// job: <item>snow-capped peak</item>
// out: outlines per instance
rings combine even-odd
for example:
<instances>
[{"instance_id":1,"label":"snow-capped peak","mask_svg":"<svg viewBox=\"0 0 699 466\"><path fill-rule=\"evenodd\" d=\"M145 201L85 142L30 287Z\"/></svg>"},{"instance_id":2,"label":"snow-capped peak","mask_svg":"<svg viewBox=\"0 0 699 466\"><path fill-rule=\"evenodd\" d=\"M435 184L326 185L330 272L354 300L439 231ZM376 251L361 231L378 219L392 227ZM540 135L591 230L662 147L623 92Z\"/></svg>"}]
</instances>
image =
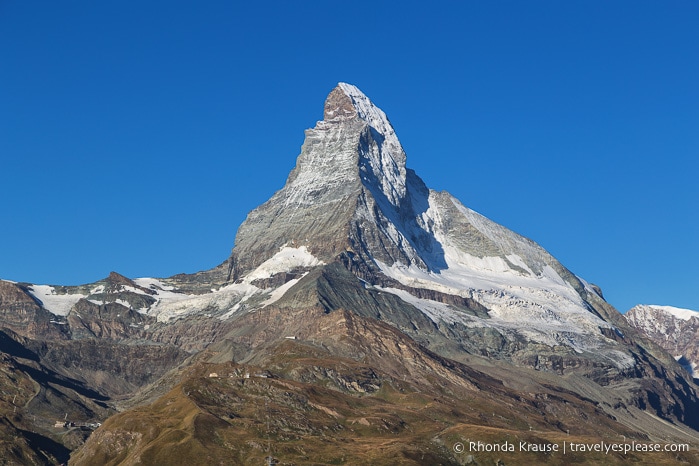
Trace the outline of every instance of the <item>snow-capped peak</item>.
<instances>
[{"instance_id":1,"label":"snow-capped peak","mask_svg":"<svg viewBox=\"0 0 699 466\"><path fill-rule=\"evenodd\" d=\"M359 118L365 121L380 134L391 144L395 146L400 147L395 131L384 112L372 103L370 99L355 86L353 85L341 82L338 87L350 100Z\"/></svg>"},{"instance_id":2,"label":"snow-capped peak","mask_svg":"<svg viewBox=\"0 0 699 466\"><path fill-rule=\"evenodd\" d=\"M359 120L368 124L368 131L360 131L358 144L360 176L363 184L375 194L379 194L396 208L406 196L406 156L393 128L385 113L354 85L340 82L330 93L326 99L324 111L324 120L318 123L316 129L323 131L333 128L337 129L339 124Z\"/></svg>"},{"instance_id":3,"label":"snow-capped peak","mask_svg":"<svg viewBox=\"0 0 699 466\"><path fill-rule=\"evenodd\" d=\"M699 318L699 311L697 311L670 306L660 305L640 305L636 308L646 308L665 313L671 315L676 318L687 321L693 317Z\"/></svg>"}]
</instances>

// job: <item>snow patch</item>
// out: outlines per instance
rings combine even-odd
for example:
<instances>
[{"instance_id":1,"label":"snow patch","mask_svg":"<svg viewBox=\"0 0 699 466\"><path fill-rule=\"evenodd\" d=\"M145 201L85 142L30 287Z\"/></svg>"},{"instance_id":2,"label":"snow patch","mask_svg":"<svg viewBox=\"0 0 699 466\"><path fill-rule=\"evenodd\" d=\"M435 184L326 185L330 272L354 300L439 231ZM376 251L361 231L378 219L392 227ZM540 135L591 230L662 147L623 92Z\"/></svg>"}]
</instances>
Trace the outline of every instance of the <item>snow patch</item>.
<instances>
[{"instance_id":1,"label":"snow patch","mask_svg":"<svg viewBox=\"0 0 699 466\"><path fill-rule=\"evenodd\" d=\"M28 290L33 296L42 302L44 308L55 315L62 316L68 315L72 307L81 299L87 296L80 294L57 294L54 287L47 285L32 285Z\"/></svg>"},{"instance_id":2,"label":"snow patch","mask_svg":"<svg viewBox=\"0 0 699 466\"><path fill-rule=\"evenodd\" d=\"M272 304L282 298L285 293L292 287L297 283L298 283L300 279L292 279L284 284L277 288L271 293L269 298L261 303L261 308ZM303 276L307 275L305 273Z\"/></svg>"},{"instance_id":3,"label":"snow patch","mask_svg":"<svg viewBox=\"0 0 699 466\"><path fill-rule=\"evenodd\" d=\"M149 278L145 277L147 278L142 278L134 279L133 282L142 287L147 289L151 289L157 291L159 290L170 291L174 290L176 288L173 286L167 285L157 279L153 278ZM138 290L142 293L144 291Z\"/></svg>"},{"instance_id":4,"label":"snow patch","mask_svg":"<svg viewBox=\"0 0 699 466\"><path fill-rule=\"evenodd\" d=\"M686 321L694 317L699 318L699 311L697 311L686 309L669 306L653 305L649 305L648 307L670 314L675 317Z\"/></svg>"},{"instance_id":5,"label":"snow patch","mask_svg":"<svg viewBox=\"0 0 699 466\"><path fill-rule=\"evenodd\" d=\"M549 346L564 345L569 347L578 353L603 351L604 355L619 368L633 367L634 359L624 352L606 347L602 350L603 346L607 343L596 328L583 329L578 323L572 323L551 316L531 315L518 319L504 319L496 317L486 319L471 315L446 304L416 297L404 290L392 288L374 287L382 291L392 293L421 311L426 315L436 324L443 322L450 325L458 322L466 327L494 328L503 335L509 335L518 334L530 340L545 344Z\"/></svg>"},{"instance_id":6,"label":"snow patch","mask_svg":"<svg viewBox=\"0 0 699 466\"><path fill-rule=\"evenodd\" d=\"M311 254L305 246L294 248L285 246L271 258L264 262L259 266L244 279L245 283L253 280L269 278L278 273L285 272L300 267L312 267L325 264Z\"/></svg>"},{"instance_id":7,"label":"snow patch","mask_svg":"<svg viewBox=\"0 0 699 466\"><path fill-rule=\"evenodd\" d=\"M447 304L426 299L416 297L404 290L388 287L381 287L377 286L373 288L396 295L404 301L412 305L421 311L431 319L436 324L443 322L451 324L457 321L466 324L470 321L462 316L467 315L462 312L456 310Z\"/></svg>"},{"instance_id":8,"label":"snow patch","mask_svg":"<svg viewBox=\"0 0 699 466\"><path fill-rule=\"evenodd\" d=\"M398 139L394 129L383 111L372 103L369 98L356 87L346 83L338 83L340 88L350 99L360 119L366 121L381 137L375 139L376 145L364 146L359 146L360 156L373 173L374 182L379 184L379 188L393 206L397 207L405 196L407 191L406 184L405 153ZM364 163L361 168L365 169Z\"/></svg>"},{"instance_id":9,"label":"snow patch","mask_svg":"<svg viewBox=\"0 0 699 466\"><path fill-rule=\"evenodd\" d=\"M134 280L139 286L148 287L155 290L157 302L148 310L148 314L156 317L159 322L166 322L208 309L217 309L224 313L218 317L224 320L244 308L244 304L255 298L259 300L268 295L265 300L255 302L255 308L263 307L272 303L282 297L284 293L296 283L298 279L291 280L278 288L270 290L264 290L252 284L253 280L269 278L278 273L285 272L300 267L312 267L325 264L309 252L305 246L295 248L284 246L274 256L263 263L253 271L244 277L241 283L234 283L208 293L200 295L190 295L174 292L172 287L167 286L155 279L147 278Z\"/></svg>"},{"instance_id":10,"label":"snow patch","mask_svg":"<svg viewBox=\"0 0 699 466\"><path fill-rule=\"evenodd\" d=\"M575 289L557 272L555 259L535 243L509 230L466 208L452 198L454 204L470 224L503 252L502 256L494 255L475 256L454 243L452 234L441 227L443 214L440 206L431 195L428 208L422 219L426 225L434 225L430 232L441 247L446 268L436 271L425 270L414 263L408 265L398 262L388 265L375 258L376 263L385 275L409 287L424 288L472 299L488 308L490 319L484 319L470 315L450 306L416 298L403 290L387 289L421 310L435 322L443 321L447 323L460 322L468 326L494 327L503 333L516 333L530 340L553 346L563 344L580 352L597 350L605 346L605 355L622 367L633 363L621 350L616 352L607 346L615 345L600 332L600 328L614 327L590 311L589 306Z\"/></svg>"}]
</instances>

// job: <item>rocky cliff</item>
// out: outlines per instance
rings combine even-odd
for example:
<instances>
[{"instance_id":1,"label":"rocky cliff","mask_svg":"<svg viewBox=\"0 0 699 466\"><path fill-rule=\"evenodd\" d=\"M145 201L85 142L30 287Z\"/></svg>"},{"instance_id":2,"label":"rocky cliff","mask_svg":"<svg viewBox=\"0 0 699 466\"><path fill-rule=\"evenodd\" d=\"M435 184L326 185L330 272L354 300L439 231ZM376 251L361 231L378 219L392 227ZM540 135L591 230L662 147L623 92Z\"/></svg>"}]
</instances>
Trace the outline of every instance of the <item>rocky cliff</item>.
<instances>
[{"instance_id":1,"label":"rocky cliff","mask_svg":"<svg viewBox=\"0 0 699 466\"><path fill-rule=\"evenodd\" d=\"M692 377L699 378L699 374L695 370L699 364L699 312L690 310L666 306L637 305L626 313L625 317L631 326L637 329L654 342L673 355Z\"/></svg>"}]
</instances>

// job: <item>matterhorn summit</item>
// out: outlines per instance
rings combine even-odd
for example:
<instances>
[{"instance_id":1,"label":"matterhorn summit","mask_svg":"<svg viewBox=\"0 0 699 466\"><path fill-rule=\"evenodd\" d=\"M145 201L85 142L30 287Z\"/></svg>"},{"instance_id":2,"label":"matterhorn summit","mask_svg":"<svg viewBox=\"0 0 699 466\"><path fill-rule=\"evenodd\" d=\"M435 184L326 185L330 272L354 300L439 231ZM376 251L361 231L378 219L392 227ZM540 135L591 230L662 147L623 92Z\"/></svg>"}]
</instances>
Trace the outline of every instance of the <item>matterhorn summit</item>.
<instances>
[{"instance_id":1,"label":"matterhorn summit","mask_svg":"<svg viewBox=\"0 0 699 466\"><path fill-rule=\"evenodd\" d=\"M409 210L407 171L405 165L405 153L386 115L354 86L341 82L329 95L325 103L324 120L318 122L314 128L306 131L306 137L295 167L289 176L285 186L266 203L251 212L237 234L232 262L234 276L239 277L258 266L281 247L306 245L313 254L326 261L331 260L345 250L363 249L363 235L356 230L371 225L368 238L380 241L386 245L379 254L385 261L393 263L398 258L408 261L420 260L417 251L400 233L387 216L396 217ZM398 241L404 247L396 248Z\"/></svg>"},{"instance_id":2,"label":"matterhorn summit","mask_svg":"<svg viewBox=\"0 0 699 466\"><path fill-rule=\"evenodd\" d=\"M268 201L250 213L238 232L233 253L229 261L229 282L239 281L286 248L300 248L324 264L338 262L366 283L394 294L421 310L437 325L458 323L466 328L488 328L512 342L522 340L569 347L576 352L591 351L619 368L631 364L630 358L616 348L616 343L605 336L616 333L615 326L604 319L593 303L604 302L595 289L570 272L540 246L467 208L448 193L430 190L414 172L406 167L406 155L386 114L355 86L341 82L329 94L324 105L324 119L308 130L297 162L284 187ZM454 303L469 308L471 312L457 311ZM298 275L306 268L287 271Z\"/></svg>"}]
</instances>

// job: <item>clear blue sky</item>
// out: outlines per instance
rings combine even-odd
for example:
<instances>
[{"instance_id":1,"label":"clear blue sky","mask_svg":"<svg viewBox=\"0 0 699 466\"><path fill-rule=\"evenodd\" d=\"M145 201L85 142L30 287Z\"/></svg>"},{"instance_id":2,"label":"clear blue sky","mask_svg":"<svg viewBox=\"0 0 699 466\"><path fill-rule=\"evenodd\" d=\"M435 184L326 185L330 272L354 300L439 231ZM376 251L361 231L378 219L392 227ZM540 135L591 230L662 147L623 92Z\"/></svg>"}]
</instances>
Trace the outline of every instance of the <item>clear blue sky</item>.
<instances>
[{"instance_id":1,"label":"clear blue sky","mask_svg":"<svg viewBox=\"0 0 699 466\"><path fill-rule=\"evenodd\" d=\"M96 281L114 270L131 277L164 276L210 268L227 258L244 215L282 187L303 142L303 132L321 118L324 97L340 80L355 84L388 114L408 154L408 163L433 189L450 191L466 205L541 244L573 272L602 287L607 299L622 312L639 302L699 309L699 3L692 1L530 1L341 2L26 1L0 0L0 197L1 201L0 278L38 283L75 284Z\"/></svg>"}]
</instances>

